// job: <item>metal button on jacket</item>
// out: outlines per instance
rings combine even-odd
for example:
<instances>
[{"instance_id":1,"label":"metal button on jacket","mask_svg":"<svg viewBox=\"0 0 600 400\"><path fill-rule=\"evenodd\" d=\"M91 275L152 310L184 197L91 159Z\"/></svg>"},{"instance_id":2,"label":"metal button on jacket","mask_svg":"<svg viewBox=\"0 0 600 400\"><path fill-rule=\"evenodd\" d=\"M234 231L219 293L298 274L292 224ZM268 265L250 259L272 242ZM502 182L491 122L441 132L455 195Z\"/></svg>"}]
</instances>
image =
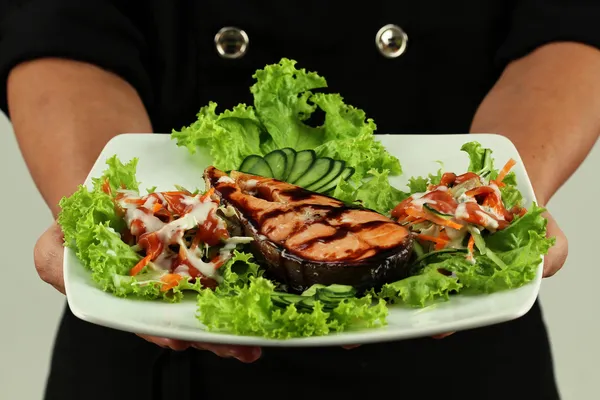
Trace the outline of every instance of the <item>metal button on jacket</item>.
<instances>
[{"instance_id":1,"label":"metal button on jacket","mask_svg":"<svg viewBox=\"0 0 600 400\"><path fill-rule=\"evenodd\" d=\"M404 53L407 47L408 37L406 33L398 26L393 24L389 24L382 27L376 34L376 44L381 54L388 58L394 58L398 57Z\"/></svg>"},{"instance_id":2,"label":"metal button on jacket","mask_svg":"<svg viewBox=\"0 0 600 400\"><path fill-rule=\"evenodd\" d=\"M247 51L249 40L248 36L244 30L234 27L224 27L218 31L214 38L216 49L221 57L226 58L233 59L242 57Z\"/></svg>"}]
</instances>

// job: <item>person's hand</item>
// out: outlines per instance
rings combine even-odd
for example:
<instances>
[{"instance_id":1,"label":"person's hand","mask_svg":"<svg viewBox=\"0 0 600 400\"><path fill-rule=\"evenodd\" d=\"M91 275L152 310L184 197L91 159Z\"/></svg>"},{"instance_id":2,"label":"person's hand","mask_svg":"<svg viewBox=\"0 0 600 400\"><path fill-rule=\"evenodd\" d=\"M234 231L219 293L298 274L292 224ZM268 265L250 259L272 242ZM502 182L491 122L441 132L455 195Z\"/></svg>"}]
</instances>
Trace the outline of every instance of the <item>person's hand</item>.
<instances>
[{"instance_id":1,"label":"person's hand","mask_svg":"<svg viewBox=\"0 0 600 400\"><path fill-rule=\"evenodd\" d=\"M556 239L555 245L550 248L544 259L544 268L543 277L546 278L551 277L559 271L563 267L568 255L568 241L566 236L550 213L546 212L544 216L548 219L547 230L547 237L555 237Z\"/></svg>"},{"instance_id":2,"label":"person's hand","mask_svg":"<svg viewBox=\"0 0 600 400\"><path fill-rule=\"evenodd\" d=\"M261 347L227 345L204 343L194 342L190 342L173 339L138 334L138 336L149 342L157 345L163 348L168 348L177 351L181 351L192 348L209 351L223 358L235 358L244 363L251 363L257 361L261 356Z\"/></svg>"},{"instance_id":3,"label":"person's hand","mask_svg":"<svg viewBox=\"0 0 600 400\"><path fill-rule=\"evenodd\" d=\"M55 221L40 237L37 242L34 249L34 261L38 274L43 281L51 285L64 295L65 293L63 271L63 234L59 225ZM261 349L257 347L235 346L188 342L165 338L156 337L145 335L137 335L144 339L159 346L177 351L181 351L191 347L197 349L210 351L221 357L227 358L232 357L247 363L253 362L259 359L261 355Z\"/></svg>"}]
</instances>

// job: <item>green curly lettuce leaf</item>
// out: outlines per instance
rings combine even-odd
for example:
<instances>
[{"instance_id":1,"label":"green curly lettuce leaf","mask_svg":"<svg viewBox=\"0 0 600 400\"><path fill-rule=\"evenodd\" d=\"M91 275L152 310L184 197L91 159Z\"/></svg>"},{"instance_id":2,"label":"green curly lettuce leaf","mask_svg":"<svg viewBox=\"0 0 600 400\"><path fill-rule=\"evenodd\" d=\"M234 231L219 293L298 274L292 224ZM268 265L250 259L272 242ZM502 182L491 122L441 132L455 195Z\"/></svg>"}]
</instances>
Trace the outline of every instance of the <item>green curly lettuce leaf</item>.
<instances>
[{"instance_id":1,"label":"green curly lettuce leaf","mask_svg":"<svg viewBox=\"0 0 600 400\"><path fill-rule=\"evenodd\" d=\"M334 191L333 196L347 203L355 203L383 214L388 214L397 205L410 195L397 189L389 183L389 171L384 169L381 173L376 170L371 170L367 172L371 177L358 185L345 181L340 182Z\"/></svg>"},{"instance_id":2,"label":"green curly lettuce leaf","mask_svg":"<svg viewBox=\"0 0 600 400\"><path fill-rule=\"evenodd\" d=\"M261 145L261 135L265 130L258 118L253 107L241 104L220 114L216 113L217 103L211 102L206 106L201 108L197 115L197 120L189 126L183 128L179 131L173 131L172 139L177 140L177 146L185 146L193 155L199 147L205 147L210 150L210 154L213 158L215 167L226 170L237 169L248 154L262 154Z\"/></svg>"},{"instance_id":3,"label":"green curly lettuce leaf","mask_svg":"<svg viewBox=\"0 0 600 400\"><path fill-rule=\"evenodd\" d=\"M378 295L380 297L394 304L398 303L414 307L423 307L441 300L448 300L451 292L460 290L463 286L456 277L448 276L439 272L437 264L431 264L426 267L417 275L411 276L405 279L384 285Z\"/></svg>"},{"instance_id":4,"label":"green curly lettuce leaf","mask_svg":"<svg viewBox=\"0 0 600 400\"><path fill-rule=\"evenodd\" d=\"M376 126L372 119L367 119L363 111L345 103L339 94L312 93L313 90L327 87L326 79L316 73L297 68L296 61L284 58L279 62L258 70L253 76L256 81L250 89L254 100L251 106L239 105L231 111L227 110L220 114L216 114L216 104L211 102L200 110L194 123L178 131L173 130L172 139L177 141L177 146L186 146L193 154L199 146L208 148L217 168L228 170L239 168L244 158L253 154L263 156L272 150L290 147L297 151L312 149L320 156L343 160L356 170L351 179L357 183L372 169L379 171L388 170L393 176L401 173L400 161L390 154L374 137ZM307 121L318 108L324 112L326 121L320 126L311 126Z\"/></svg>"},{"instance_id":5,"label":"green curly lettuce leaf","mask_svg":"<svg viewBox=\"0 0 600 400\"><path fill-rule=\"evenodd\" d=\"M254 97L254 105L259 118L269 135L271 140L264 147L271 149L291 147L298 151L314 148L323 143L326 134L323 129L309 126L304 123L316 109L316 105L310 103L313 89L325 88L327 84L324 78L313 72L309 72L304 69L297 69L293 60L283 59L278 64L268 65L263 69L257 70L253 77L257 81L250 89Z\"/></svg>"},{"instance_id":6,"label":"green curly lettuce leaf","mask_svg":"<svg viewBox=\"0 0 600 400\"><path fill-rule=\"evenodd\" d=\"M506 229L482 235L484 250L476 248L474 254L474 264L468 261L464 252L444 252L427 257L414 266L415 275L403 280L385 285L377 295L391 302L420 307L439 301L448 300L450 293L490 293L522 286L533 280L543 257L554 244L556 239L547 237L547 221L543 214L545 209L533 203L532 207L521 217L517 216ZM469 155L469 171L486 174L490 180L497 178L498 172L494 167L491 149L483 148L479 142L468 142L460 148ZM523 198L517 187L516 176L512 171L503 180L504 186L500 189L505 207L520 206ZM437 175L410 178L408 185L411 193L426 191L427 185L435 182L441 175L439 171Z\"/></svg>"},{"instance_id":7,"label":"green curly lettuce leaf","mask_svg":"<svg viewBox=\"0 0 600 400\"><path fill-rule=\"evenodd\" d=\"M213 291L205 290L198 293L198 320L210 330L234 334L259 336L275 339L324 335L331 333L384 325L388 310L383 300L378 300L374 305L370 295L360 298L354 298L343 301L332 310L326 310L320 302L316 301L313 308L309 310L299 310L292 304L285 308L274 305L271 297L276 291L276 285L271 281L262 277L259 267L252 259L250 254L236 252L232 260L223 266L225 281Z\"/></svg>"},{"instance_id":8,"label":"green curly lettuce leaf","mask_svg":"<svg viewBox=\"0 0 600 400\"><path fill-rule=\"evenodd\" d=\"M80 185L75 193L62 199L59 204L61 208L58 218L58 222L64 234L64 245L74 250L75 254L85 268L91 271L91 278L99 288L118 296L137 296L148 299L162 299L168 301L177 301L182 298L184 290L200 291L200 280L193 284L184 279L173 289L166 291L161 290L163 284L158 273L145 270L134 277L129 276L129 272L142 258L131 247L121 240L120 232L125 228L125 222L116 212L113 198L102 190L105 181L109 183L112 195L116 195L117 188L138 191L139 185L136 179L136 169L138 160L135 158L124 165L115 155L106 161L107 168L101 177L92 179L93 189Z\"/></svg>"}]
</instances>

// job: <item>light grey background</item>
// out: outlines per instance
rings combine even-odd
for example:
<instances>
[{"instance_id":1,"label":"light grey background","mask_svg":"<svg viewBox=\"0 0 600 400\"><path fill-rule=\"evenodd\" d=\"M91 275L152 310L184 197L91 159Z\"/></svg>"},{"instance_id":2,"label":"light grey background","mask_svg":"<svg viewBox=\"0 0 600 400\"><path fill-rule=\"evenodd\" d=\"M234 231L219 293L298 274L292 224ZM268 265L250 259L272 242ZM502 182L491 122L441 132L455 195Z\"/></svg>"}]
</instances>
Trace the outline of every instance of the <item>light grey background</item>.
<instances>
[{"instance_id":1,"label":"light grey background","mask_svg":"<svg viewBox=\"0 0 600 400\"><path fill-rule=\"evenodd\" d=\"M10 125L4 116L0 115L0 249L3 276L0 292L0 399L33 400L41 399L47 373L55 331L64 305L64 297L38 279L33 263L32 249L37 238L51 222L51 215L33 183L20 153ZM591 400L600 398L597 382L600 372L600 316L598 295L600 283L599 241L600 217L598 205L600 201L600 142L598 142L589 157L548 206L570 240L570 254L566 265L558 275L543 282L541 299L551 337L559 386L565 400ZM511 371L506 371L507 379L497 384L509 384Z\"/></svg>"}]
</instances>

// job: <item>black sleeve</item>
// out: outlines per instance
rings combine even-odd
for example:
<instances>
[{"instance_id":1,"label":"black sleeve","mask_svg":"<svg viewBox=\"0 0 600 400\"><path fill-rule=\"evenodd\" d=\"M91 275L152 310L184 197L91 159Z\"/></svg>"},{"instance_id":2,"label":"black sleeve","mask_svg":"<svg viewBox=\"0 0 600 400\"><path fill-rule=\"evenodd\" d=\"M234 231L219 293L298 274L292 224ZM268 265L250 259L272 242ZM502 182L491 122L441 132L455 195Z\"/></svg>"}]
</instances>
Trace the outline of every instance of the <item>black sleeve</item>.
<instances>
[{"instance_id":1,"label":"black sleeve","mask_svg":"<svg viewBox=\"0 0 600 400\"><path fill-rule=\"evenodd\" d=\"M512 19L512 23L506 40L501 47L497 55L498 64L502 67L514 60L524 56L539 47L552 42L563 41L577 42L600 48L600 0L520 0L517 4Z\"/></svg>"},{"instance_id":2,"label":"black sleeve","mask_svg":"<svg viewBox=\"0 0 600 400\"><path fill-rule=\"evenodd\" d=\"M7 107L6 82L10 70L19 63L42 57L59 57L90 63L117 74L130 83L138 92L147 109L151 101L151 85L142 60L146 51L144 37L135 26L110 0L0 0L0 109L8 115Z\"/></svg>"}]
</instances>

